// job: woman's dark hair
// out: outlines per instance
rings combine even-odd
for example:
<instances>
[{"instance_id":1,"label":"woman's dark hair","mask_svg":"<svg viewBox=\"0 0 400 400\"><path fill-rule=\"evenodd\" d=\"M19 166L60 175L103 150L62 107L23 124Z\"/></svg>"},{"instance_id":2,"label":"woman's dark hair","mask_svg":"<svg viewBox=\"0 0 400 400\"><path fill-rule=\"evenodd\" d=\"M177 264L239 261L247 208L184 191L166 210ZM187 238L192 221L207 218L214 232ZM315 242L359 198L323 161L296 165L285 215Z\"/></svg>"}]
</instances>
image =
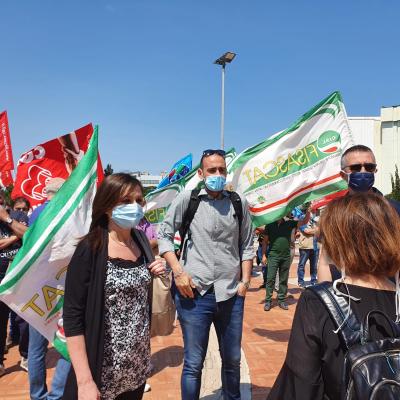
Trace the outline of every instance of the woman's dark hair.
<instances>
[{"instance_id":1,"label":"woman's dark hair","mask_svg":"<svg viewBox=\"0 0 400 400\"><path fill-rule=\"evenodd\" d=\"M127 173L116 173L106 177L98 189L93 202L92 215L92 221L88 234L81 239L84 240L88 240L93 250L97 251L104 245L103 240L103 232L108 229L108 217L106 212L111 210L122 201L125 195L139 186L139 188L143 194L143 188L141 183L138 179Z\"/></svg>"},{"instance_id":2,"label":"woman's dark hair","mask_svg":"<svg viewBox=\"0 0 400 400\"><path fill-rule=\"evenodd\" d=\"M320 233L324 249L328 255L338 267L345 268L347 274L352 275L368 274L387 277L393 276L400 268L400 254L399 250L400 236L400 220L398 214L386 199L381 195L366 193L356 193L331 201L322 214L320 222Z\"/></svg>"}]
</instances>

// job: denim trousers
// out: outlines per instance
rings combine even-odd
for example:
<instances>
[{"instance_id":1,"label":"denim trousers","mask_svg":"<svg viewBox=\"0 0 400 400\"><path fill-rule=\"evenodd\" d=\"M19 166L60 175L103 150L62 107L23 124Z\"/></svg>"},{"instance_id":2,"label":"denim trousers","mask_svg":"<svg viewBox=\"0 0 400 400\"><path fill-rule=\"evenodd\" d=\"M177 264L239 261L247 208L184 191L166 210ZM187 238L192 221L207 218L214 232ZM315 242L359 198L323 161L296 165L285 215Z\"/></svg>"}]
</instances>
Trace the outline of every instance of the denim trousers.
<instances>
[{"instance_id":1,"label":"denim trousers","mask_svg":"<svg viewBox=\"0 0 400 400\"><path fill-rule=\"evenodd\" d=\"M35 329L31 326L29 326L29 331L28 370L30 389L30 396L31 400L58 400L62 398L67 377L69 373L71 364L62 357L58 360L52 382L52 387L50 392L47 391L46 378L46 365L45 361L47 352L48 340Z\"/></svg>"},{"instance_id":2,"label":"denim trousers","mask_svg":"<svg viewBox=\"0 0 400 400\"><path fill-rule=\"evenodd\" d=\"M9 327L9 335L14 343L18 343L19 341L20 336L19 325L16 321L17 314L13 311L12 310L10 311L9 322L10 322Z\"/></svg>"},{"instance_id":3,"label":"denim trousers","mask_svg":"<svg viewBox=\"0 0 400 400\"><path fill-rule=\"evenodd\" d=\"M299 249L299 253L298 276L298 284L304 284L305 266L308 259L310 264L310 269L311 283L314 284L317 282L317 266L318 256L317 252L313 249Z\"/></svg>"},{"instance_id":4,"label":"denim trousers","mask_svg":"<svg viewBox=\"0 0 400 400\"><path fill-rule=\"evenodd\" d=\"M177 290L175 294L175 303L183 334L184 346L184 362L181 380L182 400L194 400L199 399L201 384L202 369L207 350L211 323L213 323L216 331L222 363L221 376L223 399L228 400L240 400L240 370L241 344L243 321L244 298L236 295L226 301L216 302L215 294L208 292L202 297L195 289L195 297L191 299L182 297Z\"/></svg>"}]
</instances>

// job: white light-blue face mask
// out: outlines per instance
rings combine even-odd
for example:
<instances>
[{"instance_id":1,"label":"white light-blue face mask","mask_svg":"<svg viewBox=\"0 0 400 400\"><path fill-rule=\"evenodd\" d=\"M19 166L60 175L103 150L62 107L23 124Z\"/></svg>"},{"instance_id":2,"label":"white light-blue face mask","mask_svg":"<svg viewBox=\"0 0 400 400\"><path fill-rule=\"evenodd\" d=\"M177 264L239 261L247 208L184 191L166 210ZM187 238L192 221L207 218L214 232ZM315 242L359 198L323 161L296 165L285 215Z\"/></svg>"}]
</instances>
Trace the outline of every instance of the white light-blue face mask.
<instances>
[{"instance_id":1,"label":"white light-blue face mask","mask_svg":"<svg viewBox=\"0 0 400 400\"><path fill-rule=\"evenodd\" d=\"M348 311L347 314L342 323L337 329L333 331L336 335L339 332L350 316L351 310L351 300L358 301L362 300L360 299L350 295L349 292L348 287L345 281L346 276L344 267L341 269L342 277L338 279L333 282L333 287L334 291L337 296L346 297L349 299L348 307ZM338 283L343 283L346 287L347 294L340 291L337 287Z\"/></svg>"},{"instance_id":2,"label":"white light-blue face mask","mask_svg":"<svg viewBox=\"0 0 400 400\"><path fill-rule=\"evenodd\" d=\"M116 224L122 228L129 229L136 227L144 216L143 208L137 203L133 203L129 204L123 204L115 207L112 212L112 219Z\"/></svg>"},{"instance_id":3,"label":"white light-blue face mask","mask_svg":"<svg viewBox=\"0 0 400 400\"><path fill-rule=\"evenodd\" d=\"M211 191L218 192L222 191L226 183L226 177L222 175L212 175L206 177L205 182L206 187Z\"/></svg>"}]
</instances>

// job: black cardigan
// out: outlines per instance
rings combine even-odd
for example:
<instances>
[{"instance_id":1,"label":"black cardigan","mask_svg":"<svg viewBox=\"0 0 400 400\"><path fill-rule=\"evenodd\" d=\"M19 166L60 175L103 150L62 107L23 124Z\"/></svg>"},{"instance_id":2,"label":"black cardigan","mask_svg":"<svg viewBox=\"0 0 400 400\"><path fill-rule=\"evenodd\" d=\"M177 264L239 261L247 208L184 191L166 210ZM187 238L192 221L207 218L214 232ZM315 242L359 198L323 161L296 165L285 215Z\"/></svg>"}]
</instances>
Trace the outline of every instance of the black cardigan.
<instances>
[{"instance_id":1,"label":"black cardigan","mask_svg":"<svg viewBox=\"0 0 400 400\"><path fill-rule=\"evenodd\" d=\"M69 265L66 277L63 316L63 325L66 337L84 335L89 365L95 383L100 389L104 346L104 288L106 276L106 266L108 255L108 233L105 229L102 233L104 235L105 245L99 252L94 253L86 239L82 240L77 247ZM152 262L154 258L148 239L142 231L132 229L132 236L144 255L146 262ZM63 399L70 400L77 400L77 386L76 377L72 367L65 386ZM151 308L151 289L149 295L149 303Z\"/></svg>"}]
</instances>

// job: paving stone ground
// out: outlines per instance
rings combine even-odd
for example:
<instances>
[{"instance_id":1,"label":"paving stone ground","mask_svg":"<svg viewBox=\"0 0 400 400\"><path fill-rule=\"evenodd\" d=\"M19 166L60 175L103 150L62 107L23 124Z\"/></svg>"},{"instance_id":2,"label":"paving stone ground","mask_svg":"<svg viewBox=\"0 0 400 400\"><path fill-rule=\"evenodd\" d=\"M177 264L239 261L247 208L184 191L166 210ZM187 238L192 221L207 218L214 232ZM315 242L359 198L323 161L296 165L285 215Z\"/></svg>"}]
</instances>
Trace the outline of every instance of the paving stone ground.
<instances>
[{"instance_id":1,"label":"paving stone ground","mask_svg":"<svg viewBox=\"0 0 400 400\"><path fill-rule=\"evenodd\" d=\"M296 285L297 256L290 270L289 300L289 311L284 311L277 307L275 301L270 312L263 312L263 302L266 290L257 288L262 282L261 275L254 277L246 299L242 348L242 355L244 354L241 377L242 385L242 400L264 400L273 384L284 360L293 317L297 301L301 291ZM183 359L183 343L179 323L172 334L166 337L157 337L152 339L152 362L154 366L153 374L149 380L152 390L144 395L144 400L180 400L180 377ZM29 400L29 388L27 374L18 367L19 357L17 347L13 347L6 357L5 364L8 373L0 379L0 400ZM202 400L214 400L219 399L220 378L220 362L216 337L210 343L209 352L206 359L201 396ZM47 361L48 383L50 384L58 354L51 348L48 353Z\"/></svg>"}]
</instances>

